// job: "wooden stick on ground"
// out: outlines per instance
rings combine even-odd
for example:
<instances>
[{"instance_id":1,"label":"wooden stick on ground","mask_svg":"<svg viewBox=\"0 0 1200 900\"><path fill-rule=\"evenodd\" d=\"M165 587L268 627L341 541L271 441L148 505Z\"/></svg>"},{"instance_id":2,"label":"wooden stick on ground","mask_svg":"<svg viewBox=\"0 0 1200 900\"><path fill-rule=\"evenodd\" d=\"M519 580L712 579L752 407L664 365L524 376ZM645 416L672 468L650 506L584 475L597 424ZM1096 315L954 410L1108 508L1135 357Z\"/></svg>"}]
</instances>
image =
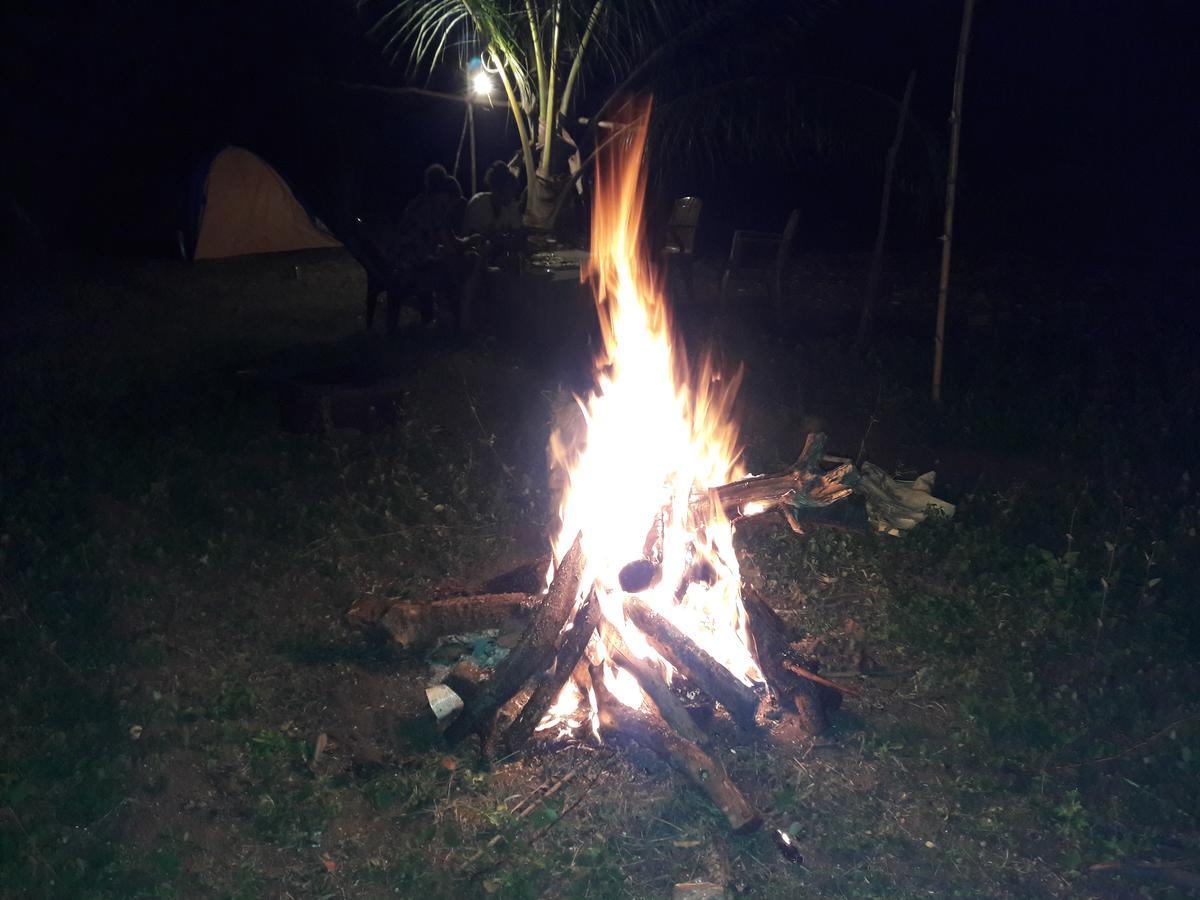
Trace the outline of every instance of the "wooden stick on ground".
<instances>
[{"instance_id":1,"label":"wooden stick on ground","mask_svg":"<svg viewBox=\"0 0 1200 900\"><path fill-rule=\"evenodd\" d=\"M608 734L619 733L657 753L688 778L720 809L734 833L748 833L762 826L762 819L729 778L724 769L695 744L674 733L659 716L625 706L604 687L601 666L595 666L590 669L592 683L599 707L598 714L602 731Z\"/></svg>"},{"instance_id":2,"label":"wooden stick on ground","mask_svg":"<svg viewBox=\"0 0 1200 900\"><path fill-rule=\"evenodd\" d=\"M698 744L706 744L706 737L685 707L666 682L656 666L648 660L636 656L629 648L617 629L606 620L601 623L601 636L610 655L617 665L631 672L654 704L662 717L675 732L685 739Z\"/></svg>"},{"instance_id":3,"label":"wooden stick on ground","mask_svg":"<svg viewBox=\"0 0 1200 900\"><path fill-rule=\"evenodd\" d=\"M511 753L524 747L568 680L583 654L601 619L600 607L593 588L576 614L571 629L564 637L557 653L553 669L544 673L532 695L504 735L504 742Z\"/></svg>"},{"instance_id":4,"label":"wooden stick on ground","mask_svg":"<svg viewBox=\"0 0 1200 900\"><path fill-rule=\"evenodd\" d=\"M646 636L650 644L668 661L727 710L735 721L744 728L751 730L756 728L756 716L760 699L754 690L737 679L710 655L670 622L633 594L625 598L624 608L629 618Z\"/></svg>"},{"instance_id":5,"label":"wooden stick on ground","mask_svg":"<svg viewBox=\"0 0 1200 900\"><path fill-rule=\"evenodd\" d=\"M780 664L790 672L803 678L836 691L847 696L856 697L860 696L860 692L853 688L839 684L823 677L787 659L783 659Z\"/></svg>"},{"instance_id":6,"label":"wooden stick on ground","mask_svg":"<svg viewBox=\"0 0 1200 900\"><path fill-rule=\"evenodd\" d=\"M575 605L585 565L581 544L581 536L577 536L557 569L549 589L512 652L500 663L492 677L486 682L472 702L446 732L447 741L454 743L472 733L480 733L490 728L498 710L519 691L532 676L548 667L558 647L560 635Z\"/></svg>"},{"instance_id":7,"label":"wooden stick on ground","mask_svg":"<svg viewBox=\"0 0 1200 900\"><path fill-rule=\"evenodd\" d=\"M364 600L350 609L348 617L352 624L381 627L398 643L408 647L419 647L431 644L444 635L476 631L488 628L503 628L527 621L542 599L540 594L516 593L509 592L450 598L425 602Z\"/></svg>"}]
</instances>

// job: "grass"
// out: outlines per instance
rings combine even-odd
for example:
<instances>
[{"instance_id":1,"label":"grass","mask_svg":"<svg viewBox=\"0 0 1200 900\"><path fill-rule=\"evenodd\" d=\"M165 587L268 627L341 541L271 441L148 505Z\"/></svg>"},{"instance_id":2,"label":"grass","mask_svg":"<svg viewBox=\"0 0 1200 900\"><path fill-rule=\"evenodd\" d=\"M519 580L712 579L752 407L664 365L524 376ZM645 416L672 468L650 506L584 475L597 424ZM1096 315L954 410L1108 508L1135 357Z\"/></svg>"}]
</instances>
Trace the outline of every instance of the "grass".
<instances>
[{"instance_id":1,"label":"grass","mask_svg":"<svg viewBox=\"0 0 1200 900\"><path fill-rule=\"evenodd\" d=\"M743 416L748 463L758 472L785 464L816 417L839 448L904 474L935 467L959 514L898 540L823 532L801 539L767 521L740 530L744 567L826 668L862 690L821 740L791 739L784 728L755 742L721 727L714 747L771 827L748 837L729 836L717 811L653 757L633 747L571 747L482 767L470 747L443 747L423 708L423 663L348 627L343 613L363 595L421 598L454 591L540 553L548 510L544 453L552 402L565 379L495 345L385 347L356 334L361 273L333 252L202 264L83 262L22 292L15 332L3 350L0 561L0 895L68 898L324 896L660 897L685 880L715 881L746 897L1184 896L1169 884L1089 875L1097 861L1195 858L1200 789L1196 584L1200 503L1188 467L1198 448L1191 418L1200 381L1188 367L1182 273L1162 273L1161 284L1115 270L1101 288L1039 268L969 267L964 291L1000 309L992 326L956 323L945 406L924 401L925 308L910 302L865 361L852 356L838 331L768 338L752 318L686 317L692 340L719 334L728 357L749 360ZM280 432L271 390L239 373L349 360L386 368L403 386L403 416L387 430L306 436ZM1125 297L1162 290L1133 320L1119 306L1089 307L1090 291ZM575 772L560 794L521 819L513 811L535 789ZM792 834L805 861L784 861L769 837L774 828Z\"/></svg>"}]
</instances>

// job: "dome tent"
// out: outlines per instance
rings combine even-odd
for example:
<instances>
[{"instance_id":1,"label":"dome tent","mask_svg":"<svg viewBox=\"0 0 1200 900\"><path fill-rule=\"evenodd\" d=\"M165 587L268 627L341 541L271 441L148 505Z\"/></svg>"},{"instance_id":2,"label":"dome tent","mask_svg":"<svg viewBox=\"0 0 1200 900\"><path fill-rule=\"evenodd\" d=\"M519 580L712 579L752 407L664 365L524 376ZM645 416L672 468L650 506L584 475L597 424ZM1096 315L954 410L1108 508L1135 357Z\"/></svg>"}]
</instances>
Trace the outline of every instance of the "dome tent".
<instances>
[{"instance_id":1,"label":"dome tent","mask_svg":"<svg viewBox=\"0 0 1200 900\"><path fill-rule=\"evenodd\" d=\"M202 259L303 249L341 246L318 219L311 215L299 201L286 180L270 165L251 151L235 146L227 146L208 160L194 175L189 193L188 214L191 259Z\"/></svg>"}]
</instances>

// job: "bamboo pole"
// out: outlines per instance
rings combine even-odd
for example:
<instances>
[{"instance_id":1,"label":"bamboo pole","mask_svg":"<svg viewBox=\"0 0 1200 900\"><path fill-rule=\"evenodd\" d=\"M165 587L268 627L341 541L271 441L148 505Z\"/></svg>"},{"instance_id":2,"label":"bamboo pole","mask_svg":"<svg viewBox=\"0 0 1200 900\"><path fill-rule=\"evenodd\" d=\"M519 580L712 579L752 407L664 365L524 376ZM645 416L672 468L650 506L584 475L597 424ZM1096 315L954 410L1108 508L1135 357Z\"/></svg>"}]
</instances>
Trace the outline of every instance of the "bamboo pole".
<instances>
[{"instance_id":1,"label":"bamboo pole","mask_svg":"<svg viewBox=\"0 0 1200 900\"><path fill-rule=\"evenodd\" d=\"M871 332L881 273L883 255L890 214L890 205L896 160L902 143L916 76L916 70L910 70L899 109L898 120L893 142L887 152L879 218L876 238L870 264L865 295L854 349L860 351L864 349Z\"/></svg>"},{"instance_id":2,"label":"bamboo pole","mask_svg":"<svg viewBox=\"0 0 1200 900\"><path fill-rule=\"evenodd\" d=\"M947 180L946 203L935 340L934 364L931 397L936 402L940 402L943 361L947 296L950 268L959 149L961 128L963 88L975 0L964 0L964 9L957 57L951 117L951 141Z\"/></svg>"}]
</instances>

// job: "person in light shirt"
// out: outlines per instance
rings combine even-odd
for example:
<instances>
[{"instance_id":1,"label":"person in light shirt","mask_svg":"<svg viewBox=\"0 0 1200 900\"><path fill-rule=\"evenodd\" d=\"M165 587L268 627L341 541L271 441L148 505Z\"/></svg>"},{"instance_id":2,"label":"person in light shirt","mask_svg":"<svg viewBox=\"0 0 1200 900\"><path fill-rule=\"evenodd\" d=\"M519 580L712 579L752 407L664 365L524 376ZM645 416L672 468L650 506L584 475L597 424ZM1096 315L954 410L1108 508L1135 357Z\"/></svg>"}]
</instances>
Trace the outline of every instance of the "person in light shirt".
<instances>
[{"instance_id":1,"label":"person in light shirt","mask_svg":"<svg viewBox=\"0 0 1200 900\"><path fill-rule=\"evenodd\" d=\"M475 194L468 203L464 214L462 232L467 235L478 234L493 240L503 237L515 237L521 233L522 219L518 198L518 181L504 162L496 161L490 165L484 177L485 191Z\"/></svg>"},{"instance_id":2,"label":"person in light shirt","mask_svg":"<svg viewBox=\"0 0 1200 900\"><path fill-rule=\"evenodd\" d=\"M459 324L465 330L470 330L474 324L475 307L484 289L484 275L489 268L513 271L519 268L519 256L525 237L519 199L519 181L505 163L497 161L490 165L484 177L485 191L475 194L466 205L461 232L466 240L475 242L465 255L466 267L460 295Z\"/></svg>"}]
</instances>

